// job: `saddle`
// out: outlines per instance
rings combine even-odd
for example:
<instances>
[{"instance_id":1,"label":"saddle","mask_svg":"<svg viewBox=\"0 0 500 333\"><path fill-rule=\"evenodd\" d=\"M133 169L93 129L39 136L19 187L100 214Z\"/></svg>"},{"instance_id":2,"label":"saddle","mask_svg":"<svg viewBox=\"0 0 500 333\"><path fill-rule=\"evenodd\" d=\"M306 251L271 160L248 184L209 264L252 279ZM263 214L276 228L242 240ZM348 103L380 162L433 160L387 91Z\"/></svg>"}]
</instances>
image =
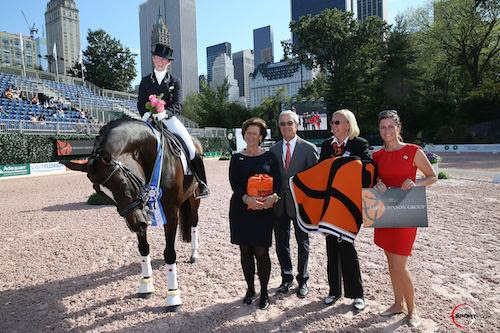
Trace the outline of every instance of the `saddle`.
<instances>
[{"instance_id":1,"label":"saddle","mask_svg":"<svg viewBox=\"0 0 500 333\"><path fill-rule=\"evenodd\" d=\"M180 159L183 165L185 175L190 173L190 171L192 168L190 159L186 157L189 156L189 151L186 144L179 135L173 133L169 130L164 122L165 118L160 121L153 117L151 117L151 122L149 122L153 127L155 129L161 133L161 135L164 139L165 148L174 156Z\"/></svg>"}]
</instances>

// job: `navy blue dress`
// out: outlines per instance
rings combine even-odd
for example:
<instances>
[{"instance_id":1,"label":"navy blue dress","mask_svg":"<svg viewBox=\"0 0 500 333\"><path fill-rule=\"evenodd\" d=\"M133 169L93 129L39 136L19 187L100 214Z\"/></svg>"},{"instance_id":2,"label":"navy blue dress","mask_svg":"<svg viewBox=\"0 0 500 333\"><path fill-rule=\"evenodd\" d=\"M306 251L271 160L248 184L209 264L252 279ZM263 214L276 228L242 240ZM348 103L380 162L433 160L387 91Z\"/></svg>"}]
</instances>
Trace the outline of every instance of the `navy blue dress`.
<instances>
[{"instance_id":1,"label":"navy blue dress","mask_svg":"<svg viewBox=\"0 0 500 333\"><path fill-rule=\"evenodd\" d=\"M230 203L229 219L230 221L231 243L239 245L244 245L270 247L272 243L273 217L273 209L257 210L249 210L246 205L242 200L243 195L246 194L248 178L257 174L266 174L273 177L273 185L274 193L278 193L280 186L279 166L275 157L269 151L257 156L247 156L240 153L237 153L232 156L229 169L229 178L233 193Z\"/></svg>"}]
</instances>

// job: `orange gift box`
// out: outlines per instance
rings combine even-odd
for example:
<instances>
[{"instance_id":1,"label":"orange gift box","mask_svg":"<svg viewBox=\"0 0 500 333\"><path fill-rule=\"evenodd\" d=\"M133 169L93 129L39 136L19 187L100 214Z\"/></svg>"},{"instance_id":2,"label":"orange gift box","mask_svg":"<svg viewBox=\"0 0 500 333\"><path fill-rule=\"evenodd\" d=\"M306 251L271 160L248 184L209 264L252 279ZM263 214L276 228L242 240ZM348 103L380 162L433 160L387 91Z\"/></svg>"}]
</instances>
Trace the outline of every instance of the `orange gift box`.
<instances>
[{"instance_id":1,"label":"orange gift box","mask_svg":"<svg viewBox=\"0 0 500 333\"><path fill-rule=\"evenodd\" d=\"M248 179L247 188L247 193L249 196L260 197L264 197L269 195L273 193L273 178L266 174L258 174L253 176Z\"/></svg>"}]
</instances>

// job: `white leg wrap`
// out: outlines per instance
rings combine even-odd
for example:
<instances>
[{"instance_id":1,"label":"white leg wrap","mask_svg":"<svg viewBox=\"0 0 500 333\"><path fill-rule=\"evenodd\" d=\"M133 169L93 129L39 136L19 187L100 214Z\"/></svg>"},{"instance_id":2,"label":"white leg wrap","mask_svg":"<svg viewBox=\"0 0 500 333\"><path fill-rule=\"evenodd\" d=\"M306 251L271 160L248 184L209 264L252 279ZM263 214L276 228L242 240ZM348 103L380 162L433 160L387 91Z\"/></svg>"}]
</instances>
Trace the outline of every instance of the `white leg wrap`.
<instances>
[{"instance_id":1,"label":"white leg wrap","mask_svg":"<svg viewBox=\"0 0 500 333\"><path fill-rule=\"evenodd\" d=\"M141 261L142 277L148 278L146 277L152 277L153 271L152 273L151 259L149 255L145 256L141 256Z\"/></svg>"},{"instance_id":2,"label":"white leg wrap","mask_svg":"<svg viewBox=\"0 0 500 333\"><path fill-rule=\"evenodd\" d=\"M167 126L168 130L175 134L179 135L185 143L189 151L189 159L192 160L195 156L196 149L189 133L182 123L178 119L177 117L173 116L163 120L163 123Z\"/></svg>"},{"instance_id":3,"label":"white leg wrap","mask_svg":"<svg viewBox=\"0 0 500 333\"><path fill-rule=\"evenodd\" d=\"M166 301L167 306L176 306L182 304L182 301L180 295L180 291L178 290L177 279L176 269L176 265L175 263L170 265L168 264L166 265L167 271L167 283L168 289Z\"/></svg>"},{"instance_id":4,"label":"white leg wrap","mask_svg":"<svg viewBox=\"0 0 500 333\"><path fill-rule=\"evenodd\" d=\"M145 294L152 293L154 290L154 286L153 282L152 273L151 260L149 255L147 256L141 256L141 263L142 277L139 282L139 293L141 294Z\"/></svg>"},{"instance_id":5,"label":"white leg wrap","mask_svg":"<svg viewBox=\"0 0 500 333\"><path fill-rule=\"evenodd\" d=\"M177 281L176 265L175 263L173 264L166 264L167 272L167 284L168 290L175 290L178 288Z\"/></svg>"},{"instance_id":6,"label":"white leg wrap","mask_svg":"<svg viewBox=\"0 0 500 333\"><path fill-rule=\"evenodd\" d=\"M199 247L198 232L198 231L197 227L191 227L191 239L192 253L194 256L195 252L197 257Z\"/></svg>"}]
</instances>

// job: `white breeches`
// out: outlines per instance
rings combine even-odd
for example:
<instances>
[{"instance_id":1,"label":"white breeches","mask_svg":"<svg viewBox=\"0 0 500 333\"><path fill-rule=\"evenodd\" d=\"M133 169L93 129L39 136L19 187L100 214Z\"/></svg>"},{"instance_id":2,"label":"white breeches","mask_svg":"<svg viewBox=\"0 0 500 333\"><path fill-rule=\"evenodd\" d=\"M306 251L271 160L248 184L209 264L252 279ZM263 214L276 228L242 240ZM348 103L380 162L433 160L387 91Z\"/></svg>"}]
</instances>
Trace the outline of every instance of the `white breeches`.
<instances>
[{"instance_id":1,"label":"white breeches","mask_svg":"<svg viewBox=\"0 0 500 333\"><path fill-rule=\"evenodd\" d=\"M180 136L186 145L189 151L189 158L190 160L194 159L196 151L194 144L191 137L189 133L182 123L178 119L177 117L173 116L166 119L164 119L163 122L167 127L169 131Z\"/></svg>"}]
</instances>

